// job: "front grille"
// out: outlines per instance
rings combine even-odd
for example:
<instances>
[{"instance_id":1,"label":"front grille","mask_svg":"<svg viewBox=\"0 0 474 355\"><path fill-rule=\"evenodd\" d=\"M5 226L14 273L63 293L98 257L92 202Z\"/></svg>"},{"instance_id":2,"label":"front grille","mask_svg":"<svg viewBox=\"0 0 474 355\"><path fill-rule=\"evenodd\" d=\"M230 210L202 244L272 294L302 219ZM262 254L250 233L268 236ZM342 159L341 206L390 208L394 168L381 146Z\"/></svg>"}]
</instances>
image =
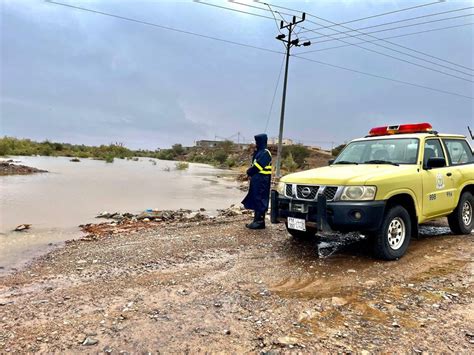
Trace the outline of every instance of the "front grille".
<instances>
[{"instance_id":1,"label":"front grille","mask_svg":"<svg viewBox=\"0 0 474 355\"><path fill-rule=\"evenodd\" d=\"M328 201L333 200L337 192L338 188L333 186L329 186L325 188L323 194L325 196Z\"/></svg>"},{"instance_id":2,"label":"front grille","mask_svg":"<svg viewBox=\"0 0 474 355\"><path fill-rule=\"evenodd\" d=\"M318 186L317 186L297 185L297 198L305 199L309 200L313 200L315 199L319 189L319 186Z\"/></svg>"},{"instance_id":3,"label":"front grille","mask_svg":"<svg viewBox=\"0 0 474 355\"><path fill-rule=\"evenodd\" d=\"M286 194L288 197L292 197L292 193L293 195L292 191L293 185L291 184L286 184Z\"/></svg>"}]
</instances>

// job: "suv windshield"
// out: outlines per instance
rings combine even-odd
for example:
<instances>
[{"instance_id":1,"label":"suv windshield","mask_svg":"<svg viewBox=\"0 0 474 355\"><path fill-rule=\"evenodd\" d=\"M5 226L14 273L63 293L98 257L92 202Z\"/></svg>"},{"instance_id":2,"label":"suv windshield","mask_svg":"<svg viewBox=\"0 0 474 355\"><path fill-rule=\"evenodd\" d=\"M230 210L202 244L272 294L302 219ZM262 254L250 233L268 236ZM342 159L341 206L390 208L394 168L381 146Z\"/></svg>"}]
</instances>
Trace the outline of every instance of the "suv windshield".
<instances>
[{"instance_id":1,"label":"suv windshield","mask_svg":"<svg viewBox=\"0 0 474 355\"><path fill-rule=\"evenodd\" d=\"M393 139L386 139L370 140L356 141L349 144L347 146L340 154L335 161L334 164L390 164L394 165L405 164L416 164L417 160L419 141L418 139L404 138L395 138Z\"/></svg>"}]
</instances>

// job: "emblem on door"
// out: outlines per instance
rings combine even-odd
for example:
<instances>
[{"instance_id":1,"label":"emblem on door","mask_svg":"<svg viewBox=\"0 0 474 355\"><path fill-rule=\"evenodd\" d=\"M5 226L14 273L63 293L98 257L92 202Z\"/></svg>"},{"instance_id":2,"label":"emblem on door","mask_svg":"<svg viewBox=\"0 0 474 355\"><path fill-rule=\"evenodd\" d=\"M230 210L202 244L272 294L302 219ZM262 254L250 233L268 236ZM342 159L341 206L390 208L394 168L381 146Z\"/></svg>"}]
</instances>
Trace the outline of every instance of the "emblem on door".
<instances>
[{"instance_id":1,"label":"emblem on door","mask_svg":"<svg viewBox=\"0 0 474 355\"><path fill-rule=\"evenodd\" d=\"M443 174L439 173L438 172L436 179L436 188L439 189L443 189L445 186L444 182L444 178Z\"/></svg>"}]
</instances>

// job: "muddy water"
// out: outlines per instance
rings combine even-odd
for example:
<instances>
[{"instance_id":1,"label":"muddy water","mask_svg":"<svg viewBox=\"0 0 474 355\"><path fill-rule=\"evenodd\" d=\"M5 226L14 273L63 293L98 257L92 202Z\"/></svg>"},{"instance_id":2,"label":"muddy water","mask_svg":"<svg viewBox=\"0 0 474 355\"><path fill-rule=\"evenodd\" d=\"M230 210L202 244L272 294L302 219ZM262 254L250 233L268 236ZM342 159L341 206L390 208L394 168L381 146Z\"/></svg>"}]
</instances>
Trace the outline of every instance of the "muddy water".
<instances>
[{"instance_id":1,"label":"muddy water","mask_svg":"<svg viewBox=\"0 0 474 355\"><path fill-rule=\"evenodd\" d=\"M18 157L22 164L50 171L49 173L20 176L0 176L0 273L42 252L53 245L81 235L77 225L94 221L94 217L101 211L139 212L149 208L166 209L176 209L180 208L193 209L204 208L211 210L227 207L231 204L240 202L243 195L232 178L232 172L217 169L201 164L191 164L187 170L179 171L175 168L175 162L154 160L146 158L134 161L116 159L112 165L102 161L83 159L78 163L70 162L69 158L53 157ZM23 233L11 232L18 224L32 224L32 230Z\"/></svg>"}]
</instances>

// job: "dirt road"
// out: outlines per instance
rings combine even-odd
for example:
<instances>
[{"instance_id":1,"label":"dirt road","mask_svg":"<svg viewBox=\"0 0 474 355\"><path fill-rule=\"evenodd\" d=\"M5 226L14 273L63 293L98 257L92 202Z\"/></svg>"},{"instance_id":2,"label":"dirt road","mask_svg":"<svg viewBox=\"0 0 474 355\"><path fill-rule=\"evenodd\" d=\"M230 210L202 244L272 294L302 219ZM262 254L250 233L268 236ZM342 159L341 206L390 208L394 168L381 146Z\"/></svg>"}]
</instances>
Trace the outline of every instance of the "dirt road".
<instances>
[{"instance_id":1,"label":"dirt road","mask_svg":"<svg viewBox=\"0 0 474 355\"><path fill-rule=\"evenodd\" d=\"M412 242L407 256L396 262L382 262L371 258L363 241L348 237L343 243L335 243L333 238L325 238L319 244L298 242L287 235L280 224L263 231L247 231L243 226L243 217L234 217L224 221L163 227L147 232L111 235L95 241L77 241L53 252L24 271L0 279L0 352L55 351L124 353L157 352L167 353L208 351L221 352L263 352L294 349L301 352L332 351L474 352L474 314L472 292L474 236L452 236L446 227L422 227L422 237Z\"/></svg>"}]
</instances>

